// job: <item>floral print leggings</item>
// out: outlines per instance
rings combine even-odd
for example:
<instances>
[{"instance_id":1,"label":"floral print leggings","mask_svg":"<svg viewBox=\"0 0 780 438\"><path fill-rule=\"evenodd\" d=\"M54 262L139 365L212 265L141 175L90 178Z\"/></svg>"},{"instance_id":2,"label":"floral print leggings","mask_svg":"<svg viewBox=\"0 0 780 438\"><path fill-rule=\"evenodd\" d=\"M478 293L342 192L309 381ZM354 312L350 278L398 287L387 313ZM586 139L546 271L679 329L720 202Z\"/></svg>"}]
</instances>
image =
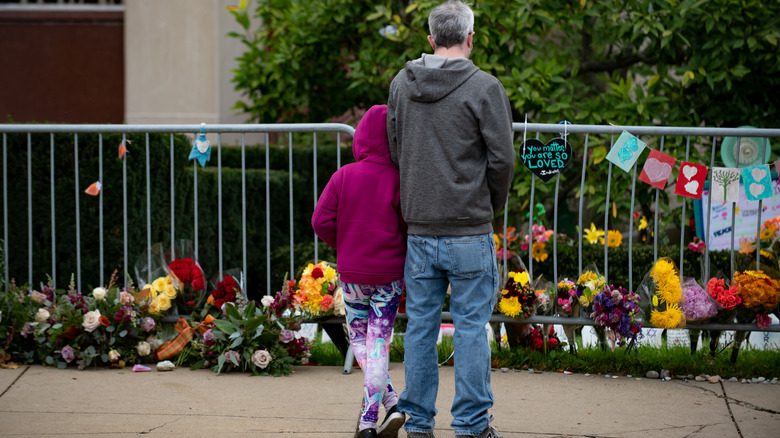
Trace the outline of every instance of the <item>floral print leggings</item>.
<instances>
[{"instance_id":1,"label":"floral print leggings","mask_svg":"<svg viewBox=\"0 0 780 438\"><path fill-rule=\"evenodd\" d=\"M388 370L389 343L402 292L403 280L398 280L391 283L378 286L344 283L345 307L351 345L358 363L364 374L363 407L361 423L376 423L378 418L379 405L387 395L395 395Z\"/></svg>"}]
</instances>

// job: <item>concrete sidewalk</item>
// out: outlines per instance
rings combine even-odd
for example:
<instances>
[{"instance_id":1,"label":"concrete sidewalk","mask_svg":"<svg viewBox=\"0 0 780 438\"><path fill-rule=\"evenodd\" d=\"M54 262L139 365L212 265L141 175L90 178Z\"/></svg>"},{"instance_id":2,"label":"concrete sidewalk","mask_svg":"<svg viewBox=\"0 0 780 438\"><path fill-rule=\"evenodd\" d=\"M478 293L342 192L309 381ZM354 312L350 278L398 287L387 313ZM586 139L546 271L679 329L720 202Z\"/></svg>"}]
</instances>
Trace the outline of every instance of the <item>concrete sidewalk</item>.
<instances>
[{"instance_id":1,"label":"concrete sidewalk","mask_svg":"<svg viewBox=\"0 0 780 438\"><path fill-rule=\"evenodd\" d=\"M167 372L132 373L129 369L60 370L51 367L33 366L0 370L0 437L129 437L133 436L168 437L352 437L356 423L362 392L362 372L342 375L340 367L302 366L290 377L250 377L246 374L217 375L209 370L191 371L185 368ZM495 370L491 377L496 406L490 411L495 417L494 424L506 438L583 437L639 437L643 438L710 437L780 437L780 385L668 381L619 377L573 375ZM452 438L449 409L454 394L453 367L441 367L436 434L438 438ZM390 372L395 387L404 388L403 364L392 363Z\"/></svg>"}]
</instances>

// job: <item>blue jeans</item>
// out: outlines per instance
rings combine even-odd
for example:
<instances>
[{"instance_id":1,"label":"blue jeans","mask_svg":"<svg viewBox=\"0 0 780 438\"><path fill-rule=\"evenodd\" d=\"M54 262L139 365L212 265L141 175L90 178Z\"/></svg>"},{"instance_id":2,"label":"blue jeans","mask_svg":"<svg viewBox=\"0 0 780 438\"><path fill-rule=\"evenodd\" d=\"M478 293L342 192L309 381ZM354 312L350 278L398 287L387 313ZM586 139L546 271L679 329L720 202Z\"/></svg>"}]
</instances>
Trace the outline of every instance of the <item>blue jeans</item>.
<instances>
[{"instance_id":1,"label":"blue jeans","mask_svg":"<svg viewBox=\"0 0 780 438\"><path fill-rule=\"evenodd\" d=\"M456 434L477 435L488 426L489 418L488 409L494 404L490 383L490 348L485 330L498 295L498 275L493 237L489 234L458 237L408 236L405 276L407 295L406 308L408 323L404 338L405 388L399 399L398 409L409 416L404 426L407 432L431 432L434 428L435 405L438 389L438 358L436 344L440 328L441 310L449 285L451 285L450 308L455 328L453 337L455 377L455 395L451 410L454 419L451 424Z\"/></svg>"}]
</instances>

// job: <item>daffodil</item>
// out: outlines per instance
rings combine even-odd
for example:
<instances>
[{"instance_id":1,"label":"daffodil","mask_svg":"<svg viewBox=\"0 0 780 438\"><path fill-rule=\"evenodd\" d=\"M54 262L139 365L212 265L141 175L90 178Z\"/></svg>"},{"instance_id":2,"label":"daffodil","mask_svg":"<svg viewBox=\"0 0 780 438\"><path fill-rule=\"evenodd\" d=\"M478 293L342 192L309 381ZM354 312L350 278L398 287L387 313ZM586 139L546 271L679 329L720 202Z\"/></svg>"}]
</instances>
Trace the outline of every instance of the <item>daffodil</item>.
<instances>
[{"instance_id":1,"label":"daffodil","mask_svg":"<svg viewBox=\"0 0 780 438\"><path fill-rule=\"evenodd\" d=\"M603 238L604 234L605 234L603 230L600 230L596 228L594 223L591 223L590 228L585 230L585 237L587 241L591 244L598 244L599 240Z\"/></svg>"}]
</instances>

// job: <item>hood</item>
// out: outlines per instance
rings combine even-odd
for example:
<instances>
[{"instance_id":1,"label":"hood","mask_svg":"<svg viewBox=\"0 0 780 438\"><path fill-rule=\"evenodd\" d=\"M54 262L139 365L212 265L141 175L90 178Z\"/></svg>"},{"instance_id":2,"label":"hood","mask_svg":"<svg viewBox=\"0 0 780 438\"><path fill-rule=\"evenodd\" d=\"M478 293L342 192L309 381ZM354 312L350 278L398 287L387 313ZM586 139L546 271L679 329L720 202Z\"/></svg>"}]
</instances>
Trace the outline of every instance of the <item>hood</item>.
<instances>
[{"instance_id":1,"label":"hood","mask_svg":"<svg viewBox=\"0 0 780 438\"><path fill-rule=\"evenodd\" d=\"M471 77L478 69L471 61L465 58L448 58L436 55L424 54L418 59L407 62L405 69L411 92L411 100L421 102L435 102L445 97Z\"/></svg>"},{"instance_id":2,"label":"hood","mask_svg":"<svg viewBox=\"0 0 780 438\"><path fill-rule=\"evenodd\" d=\"M353 154L357 162L364 160L381 163L391 163L387 133L386 119L387 117L387 105L375 105L370 108L361 119L357 126L353 140Z\"/></svg>"}]
</instances>

